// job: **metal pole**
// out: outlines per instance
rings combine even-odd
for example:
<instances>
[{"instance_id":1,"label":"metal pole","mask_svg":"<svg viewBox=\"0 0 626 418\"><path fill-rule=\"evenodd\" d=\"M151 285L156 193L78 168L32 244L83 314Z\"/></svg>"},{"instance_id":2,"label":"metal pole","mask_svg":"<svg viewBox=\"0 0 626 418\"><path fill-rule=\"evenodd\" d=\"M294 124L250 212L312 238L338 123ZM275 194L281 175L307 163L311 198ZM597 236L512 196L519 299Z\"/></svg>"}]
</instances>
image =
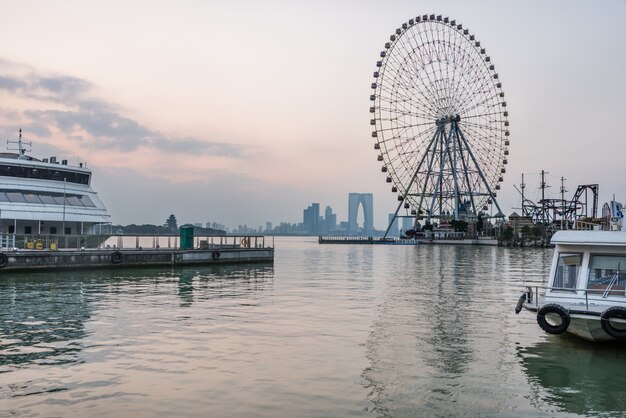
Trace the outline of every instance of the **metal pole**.
<instances>
[{"instance_id":1,"label":"metal pole","mask_svg":"<svg viewBox=\"0 0 626 418\"><path fill-rule=\"evenodd\" d=\"M65 226L66 206L66 179L64 176L63 200L63 213L62 230L62 234L65 235Z\"/></svg>"},{"instance_id":2,"label":"metal pole","mask_svg":"<svg viewBox=\"0 0 626 418\"><path fill-rule=\"evenodd\" d=\"M565 207L565 203L564 194L566 190L564 186L564 182L565 178L561 177L561 190L562 203L561 201L562 206L561 221L560 229L562 230L564 229L564 225Z\"/></svg>"}]
</instances>

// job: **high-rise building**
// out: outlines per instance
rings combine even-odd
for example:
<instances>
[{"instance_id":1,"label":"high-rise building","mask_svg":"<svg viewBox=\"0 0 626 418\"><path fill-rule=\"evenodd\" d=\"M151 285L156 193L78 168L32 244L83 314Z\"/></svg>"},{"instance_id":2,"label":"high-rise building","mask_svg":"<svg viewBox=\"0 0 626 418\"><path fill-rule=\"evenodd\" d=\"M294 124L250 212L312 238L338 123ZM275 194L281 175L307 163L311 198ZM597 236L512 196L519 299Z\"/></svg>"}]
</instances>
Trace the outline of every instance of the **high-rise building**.
<instances>
[{"instance_id":1,"label":"high-rise building","mask_svg":"<svg viewBox=\"0 0 626 418\"><path fill-rule=\"evenodd\" d=\"M270 221L266 222L266 232L272 232L273 228L273 226L272 222L268 222Z\"/></svg>"},{"instance_id":2,"label":"high-rise building","mask_svg":"<svg viewBox=\"0 0 626 418\"><path fill-rule=\"evenodd\" d=\"M402 232L404 233L409 230L414 228L414 218L402 218Z\"/></svg>"},{"instance_id":3,"label":"high-rise building","mask_svg":"<svg viewBox=\"0 0 626 418\"><path fill-rule=\"evenodd\" d=\"M391 224L389 228L388 236L397 236L399 235L398 226L398 220L397 216L394 220L394 213L390 213L388 216L388 225Z\"/></svg>"},{"instance_id":4,"label":"high-rise building","mask_svg":"<svg viewBox=\"0 0 626 418\"><path fill-rule=\"evenodd\" d=\"M323 226L323 233L327 233L331 231L336 229L337 225L336 216L336 214L333 214L332 209L329 205L325 209L325 214Z\"/></svg>"},{"instance_id":5,"label":"high-rise building","mask_svg":"<svg viewBox=\"0 0 626 418\"><path fill-rule=\"evenodd\" d=\"M320 235L319 214L319 203L312 203L308 208L303 211L303 224L304 232L314 235Z\"/></svg>"},{"instance_id":6,"label":"high-rise building","mask_svg":"<svg viewBox=\"0 0 626 418\"><path fill-rule=\"evenodd\" d=\"M371 235L374 229L373 222L373 193L349 193L349 215L348 219L349 229L349 233L358 233L357 218L359 206L363 208L364 219L363 232L367 235Z\"/></svg>"}]
</instances>

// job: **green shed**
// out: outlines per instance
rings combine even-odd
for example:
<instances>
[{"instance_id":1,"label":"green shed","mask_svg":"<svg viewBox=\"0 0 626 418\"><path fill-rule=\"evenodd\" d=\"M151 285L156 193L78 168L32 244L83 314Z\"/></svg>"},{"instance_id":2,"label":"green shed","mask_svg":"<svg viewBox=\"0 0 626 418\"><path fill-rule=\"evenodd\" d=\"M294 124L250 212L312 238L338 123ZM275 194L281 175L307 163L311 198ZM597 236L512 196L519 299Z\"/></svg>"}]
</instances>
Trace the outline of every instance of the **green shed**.
<instances>
[{"instance_id":1,"label":"green shed","mask_svg":"<svg viewBox=\"0 0 626 418\"><path fill-rule=\"evenodd\" d=\"M180 233L180 249L193 249L194 245L194 226L189 224L181 225L179 229Z\"/></svg>"}]
</instances>

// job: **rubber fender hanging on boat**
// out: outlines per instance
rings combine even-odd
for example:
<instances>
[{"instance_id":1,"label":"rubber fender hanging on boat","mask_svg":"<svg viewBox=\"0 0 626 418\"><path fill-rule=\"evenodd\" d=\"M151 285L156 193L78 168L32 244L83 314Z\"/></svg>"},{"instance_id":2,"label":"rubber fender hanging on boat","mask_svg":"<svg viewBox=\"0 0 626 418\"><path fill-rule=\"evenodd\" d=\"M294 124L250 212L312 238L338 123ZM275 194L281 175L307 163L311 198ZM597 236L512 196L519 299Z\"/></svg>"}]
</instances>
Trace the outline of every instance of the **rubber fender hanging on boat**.
<instances>
[{"instance_id":1,"label":"rubber fender hanging on boat","mask_svg":"<svg viewBox=\"0 0 626 418\"><path fill-rule=\"evenodd\" d=\"M621 340L626 340L626 328L616 328L611 324L610 320L614 318L626 320L626 308L617 306L615 306L607 309L602 313L601 318L601 325L603 329L607 334L616 339Z\"/></svg>"},{"instance_id":2,"label":"rubber fender hanging on boat","mask_svg":"<svg viewBox=\"0 0 626 418\"><path fill-rule=\"evenodd\" d=\"M2 253L0 253L0 268L2 268L6 266L7 262L8 259L6 255Z\"/></svg>"},{"instance_id":3,"label":"rubber fender hanging on boat","mask_svg":"<svg viewBox=\"0 0 626 418\"><path fill-rule=\"evenodd\" d=\"M556 304L546 304L539 309L537 313L537 321L540 327L547 333L557 335L566 331L570 324L571 318L569 312L563 306ZM555 314L559 316L561 320L561 323L557 325L550 324L546 319L546 314Z\"/></svg>"},{"instance_id":4,"label":"rubber fender hanging on boat","mask_svg":"<svg viewBox=\"0 0 626 418\"><path fill-rule=\"evenodd\" d=\"M515 309L515 313L518 314L522 310L523 304L526 300L526 293L523 293L519 298Z\"/></svg>"},{"instance_id":5,"label":"rubber fender hanging on boat","mask_svg":"<svg viewBox=\"0 0 626 418\"><path fill-rule=\"evenodd\" d=\"M220 253L218 250L214 250L212 254L212 258L215 260L219 259L221 254Z\"/></svg>"},{"instance_id":6,"label":"rubber fender hanging on boat","mask_svg":"<svg viewBox=\"0 0 626 418\"><path fill-rule=\"evenodd\" d=\"M111 262L114 264L118 264L122 262L122 253L119 251L114 251L111 255Z\"/></svg>"}]
</instances>

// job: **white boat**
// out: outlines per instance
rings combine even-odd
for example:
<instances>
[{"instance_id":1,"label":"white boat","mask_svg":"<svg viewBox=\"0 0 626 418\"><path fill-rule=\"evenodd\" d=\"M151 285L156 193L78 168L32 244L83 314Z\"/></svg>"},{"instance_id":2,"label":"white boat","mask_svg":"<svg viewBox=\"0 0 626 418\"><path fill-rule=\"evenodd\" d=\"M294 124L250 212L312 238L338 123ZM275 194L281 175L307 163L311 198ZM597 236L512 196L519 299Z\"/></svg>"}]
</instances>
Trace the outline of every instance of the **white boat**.
<instances>
[{"instance_id":1,"label":"white boat","mask_svg":"<svg viewBox=\"0 0 626 418\"><path fill-rule=\"evenodd\" d=\"M555 246L554 254L547 286L527 286L516 307L516 314L523 308L537 313L537 322L544 331L551 334L571 333L586 340L595 341L626 340L626 232L616 231L557 231L551 241Z\"/></svg>"},{"instance_id":2,"label":"white boat","mask_svg":"<svg viewBox=\"0 0 626 418\"><path fill-rule=\"evenodd\" d=\"M8 152L0 153L0 250L20 248L31 249L97 247L110 235L110 215L98 195L91 187L92 172L82 162L75 166L68 165L67 160L57 161L55 157L36 159L27 154L20 129L18 141L6 141L17 145L16 153Z\"/></svg>"}]
</instances>

